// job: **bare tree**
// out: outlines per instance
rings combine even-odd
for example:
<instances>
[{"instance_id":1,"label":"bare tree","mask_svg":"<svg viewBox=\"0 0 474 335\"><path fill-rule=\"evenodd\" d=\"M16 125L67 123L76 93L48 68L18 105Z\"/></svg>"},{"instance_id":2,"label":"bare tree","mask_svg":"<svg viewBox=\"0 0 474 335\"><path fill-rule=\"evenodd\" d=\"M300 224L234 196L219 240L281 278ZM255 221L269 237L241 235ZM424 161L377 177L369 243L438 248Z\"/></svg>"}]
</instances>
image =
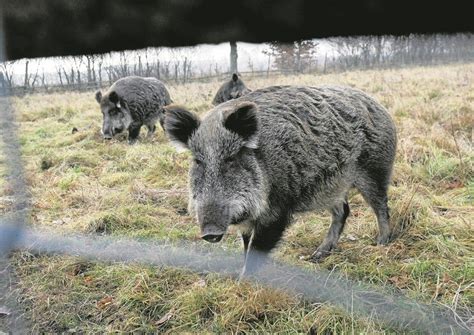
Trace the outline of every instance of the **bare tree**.
<instances>
[{"instance_id":1,"label":"bare tree","mask_svg":"<svg viewBox=\"0 0 474 335\"><path fill-rule=\"evenodd\" d=\"M191 76L191 66L192 62L186 57L184 58L183 67L183 83L185 83L187 79L189 79Z\"/></svg>"},{"instance_id":2,"label":"bare tree","mask_svg":"<svg viewBox=\"0 0 474 335\"><path fill-rule=\"evenodd\" d=\"M24 82L23 86L26 88L29 86L29 60L26 60L25 65Z\"/></svg>"},{"instance_id":3,"label":"bare tree","mask_svg":"<svg viewBox=\"0 0 474 335\"><path fill-rule=\"evenodd\" d=\"M36 65L36 72L31 74L30 69L30 60L26 60L25 64L25 68L23 86L25 90L34 88L38 79L38 75L40 66L39 66L38 62L33 61L32 65Z\"/></svg>"},{"instance_id":4,"label":"bare tree","mask_svg":"<svg viewBox=\"0 0 474 335\"><path fill-rule=\"evenodd\" d=\"M31 89L34 89L39 78L39 72L40 66L38 65L37 64L35 74L31 76L30 85Z\"/></svg>"},{"instance_id":5,"label":"bare tree","mask_svg":"<svg viewBox=\"0 0 474 335\"><path fill-rule=\"evenodd\" d=\"M86 68L87 74L86 72L87 78L87 83L95 83L96 81L96 76L95 65L97 57L96 55L85 55L86 63Z\"/></svg>"},{"instance_id":6,"label":"bare tree","mask_svg":"<svg viewBox=\"0 0 474 335\"><path fill-rule=\"evenodd\" d=\"M9 61L11 62L6 62L0 63L0 86L2 89L2 93L5 94L10 91L13 87L14 86L13 75L13 70L15 62L16 61Z\"/></svg>"},{"instance_id":7,"label":"bare tree","mask_svg":"<svg viewBox=\"0 0 474 335\"><path fill-rule=\"evenodd\" d=\"M97 67L98 65L97 75L98 79L97 86L100 87L102 86L102 68L104 60L104 55L102 54L96 56L97 60Z\"/></svg>"},{"instance_id":8,"label":"bare tree","mask_svg":"<svg viewBox=\"0 0 474 335\"><path fill-rule=\"evenodd\" d=\"M58 65L56 65L56 70L61 87L62 86L64 86L62 70L62 69L63 68Z\"/></svg>"},{"instance_id":9,"label":"bare tree","mask_svg":"<svg viewBox=\"0 0 474 335\"><path fill-rule=\"evenodd\" d=\"M48 90L48 85L46 81L46 78L45 73L43 68L41 78L41 87L45 88L45 90Z\"/></svg>"},{"instance_id":10,"label":"bare tree","mask_svg":"<svg viewBox=\"0 0 474 335\"><path fill-rule=\"evenodd\" d=\"M314 60L314 57L316 53L316 48L318 44L312 40L302 40L294 42L293 48L294 52L293 52L295 60L294 59L295 65L295 70L299 73L306 71L311 70L312 64Z\"/></svg>"},{"instance_id":11,"label":"bare tree","mask_svg":"<svg viewBox=\"0 0 474 335\"><path fill-rule=\"evenodd\" d=\"M233 73L237 73L238 71L238 61L237 63L238 57L237 48L237 44L235 41L231 41L230 44L230 72Z\"/></svg>"},{"instance_id":12,"label":"bare tree","mask_svg":"<svg viewBox=\"0 0 474 335\"><path fill-rule=\"evenodd\" d=\"M166 81L172 80L178 83L187 83L199 74L200 77L220 76L224 71L237 71L237 42L230 42L230 66L211 58L203 64L196 62L192 51L188 48L176 48L171 50L170 58L164 59L161 53L163 49L153 48L137 51L129 51L111 54L92 55L56 58L53 67L53 73L48 73L43 60L31 59L14 63L10 62L0 63L0 89L4 92L15 92L15 87L20 87L20 92L58 84L65 89L80 89L109 84L127 75L153 76ZM333 38L327 40L332 48L322 55L321 71L327 72L341 70L365 68L398 67L408 65L474 61L474 33L448 35L443 34L427 35L412 34L405 36L368 36ZM315 53L318 49L318 43L304 40L286 44L276 42L268 43L263 53L268 56L266 66L267 76L272 68L289 73L303 73L312 71L317 67ZM248 59L248 66L251 71L261 69L265 70L265 64L255 63L255 59Z\"/></svg>"},{"instance_id":13,"label":"bare tree","mask_svg":"<svg viewBox=\"0 0 474 335\"><path fill-rule=\"evenodd\" d=\"M84 62L84 56L73 56L72 58L73 62L73 66L71 67L71 71L75 72L75 82L72 83L75 84L76 84L78 88L80 88L82 83L81 69Z\"/></svg>"},{"instance_id":14,"label":"bare tree","mask_svg":"<svg viewBox=\"0 0 474 335\"><path fill-rule=\"evenodd\" d=\"M267 71L269 71L271 57L274 57L274 62L277 68L278 69L285 72L296 72L300 73L310 71L316 51L317 43L312 40L300 40L292 43L271 42L267 44L268 48L262 52L269 57L269 66Z\"/></svg>"}]
</instances>

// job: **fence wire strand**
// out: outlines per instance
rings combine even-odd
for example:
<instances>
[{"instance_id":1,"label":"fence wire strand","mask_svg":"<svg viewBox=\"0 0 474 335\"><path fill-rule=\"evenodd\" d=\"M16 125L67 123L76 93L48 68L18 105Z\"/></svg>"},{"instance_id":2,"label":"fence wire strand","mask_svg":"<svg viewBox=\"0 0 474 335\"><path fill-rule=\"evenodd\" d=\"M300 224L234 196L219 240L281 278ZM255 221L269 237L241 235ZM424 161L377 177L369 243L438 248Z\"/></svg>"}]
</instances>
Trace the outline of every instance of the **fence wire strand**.
<instances>
[{"instance_id":1,"label":"fence wire strand","mask_svg":"<svg viewBox=\"0 0 474 335\"><path fill-rule=\"evenodd\" d=\"M23 165L21 160L20 143L17 137L18 133L13 110L10 99L2 96L8 95L7 88L0 88L0 129L1 149L6 171L6 180L12 194L13 204L9 211L9 215L3 215L0 219L0 223L2 230L0 233L0 308L2 312L0 316L0 334L3 330L7 330L11 333L26 333L29 328L23 316L23 311L17 302L18 300L14 286L17 281L12 271L8 256L15 244L19 241L27 216L27 211L29 207L29 197L23 171ZM0 3L0 62L5 61L5 40L2 10L3 3Z\"/></svg>"},{"instance_id":2,"label":"fence wire strand","mask_svg":"<svg viewBox=\"0 0 474 335\"><path fill-rule=\"evenodd\" d=\"M267 264L264 269L248 279L259 284L296 294L309 301L316 302L327 302L348 312L363 317L371 318L390 327L406 331L416 331L429 334L469 334L468 326L458 321L451 310L437 305L422 304L401 295L385 292L380 288L370 285L352 281L334 273L324 270L313 271L273 261ZM136 240L126 238L79 235L58 235L51 231L26 229L16 244L14 248L36 253L52 255L56 254L80 257L94 261L107 262L135 263L151 265L159 267L164 266L175 267L205 273L210 272L236 278L238 275L237 270L242 266L243 258L241 254L225 251L217 246L204 246L198 242L190 243L172 244L168 242Z\"/></svg>"},{"instance_id":3,"label":"fence wire strand","mask_svg":"<svg viewBox=\"0 0 474 335\"><path fill-rule=\"evenodd\" d=\"M0 316L0 333L5 326L10 332L19 333L24 333L28 328L21 309L17 302L18 298L13 287L16 281L12 272L8 257L9 253L20 238L26 221L27 222L29 203L29 197L23 171L23 165L21 160L20 145L17 137L16 124L14 117L13 109L9 98L0 98L0 130L2 142L1 145L7 175L5 179L10 190L13 200L13 204L8 213L4 215L0 218L0 224L2 229L0 233L0 307L3 311Z\"/></svg>"}]
</instances>

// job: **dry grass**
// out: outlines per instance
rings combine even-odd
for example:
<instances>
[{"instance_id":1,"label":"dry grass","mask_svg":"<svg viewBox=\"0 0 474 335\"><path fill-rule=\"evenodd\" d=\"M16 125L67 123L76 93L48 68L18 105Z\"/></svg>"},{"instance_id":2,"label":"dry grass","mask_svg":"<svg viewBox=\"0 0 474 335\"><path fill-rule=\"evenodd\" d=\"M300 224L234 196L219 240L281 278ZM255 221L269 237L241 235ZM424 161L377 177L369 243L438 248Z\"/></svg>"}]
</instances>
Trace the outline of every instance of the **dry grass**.
<instances>
[{"instance_id":1,"label":"dry grass","mask_svg":"<svg viewBox=\"0 0 474 335\"><path fill-rule=\"evenodd\" d=\"M275 257L306 267L336 270L349 277L397 290L422 302L444 304L457 311L474 310L474 292L469 287L474 280L473 202L474 186L472 139L474 120L474 64L438 67L421 67L403 70L368 71L316 76L275 77L248 81L248 86L253 89L275 84L345 84L359 88L373 95L389 109L397 124L399 143L393 185L390 191L391 221L399 237L387 247L372 246L376 232L375 217L358 194L351 195L352 214L336 251L318 266L301 259L313 252L327 230L329 217L321 213L300 214L275 253ZM286 294L235 282L212 275L202 276L190 272L142 266L108 265L83 262L72 257L42 256L19 253L14 259L20 282L20 292L36 332L61 332L65 331L110 332L273 333L389 333L393 331L368 319L357 318L326 304L312 304ZM123 139L105 143L100 138L101 117L92 92L29 96L14 99L20 125L22 150L33 199L32 224L40 226L49 226L59 230L176 240L197 238L198 230L192 219L185 214L187 198L185 191L189 154L175 152L160 130L152 141L143 139L136 145L129 147ZM199 113L206 112L219 82L198 83L169 87L173 100ZM8 200L8 184L0 181L0 213ZM229 235L224 243L237 249L240 244L235 236ZM0 174L5 173L0 160ZM80 131L71 134L73 126Z\"/></svg>"}]
</instances>

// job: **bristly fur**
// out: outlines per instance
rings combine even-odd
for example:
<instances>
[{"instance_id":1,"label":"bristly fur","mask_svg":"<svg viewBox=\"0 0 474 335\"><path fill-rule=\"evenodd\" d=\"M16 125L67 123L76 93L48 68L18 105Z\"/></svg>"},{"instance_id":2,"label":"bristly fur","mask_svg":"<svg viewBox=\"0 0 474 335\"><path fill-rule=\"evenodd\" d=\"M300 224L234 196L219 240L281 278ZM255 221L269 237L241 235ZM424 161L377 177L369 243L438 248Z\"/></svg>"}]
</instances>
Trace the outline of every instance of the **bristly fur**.
<instances>
[{"instance_id":1,"label":"bristly fur","mask_svg":"<svg viewBox=\"0 0 474 335\"><path fill-rule=\"evenodd\" d=\"M163 125L164 111L163 107L172 103L169 93L163 83L156 78L148 77L129 76L118 80L112 85L106 93L96 92L96 99L100 104L104 118L103 123L103 133L114 136L114 128L129 131L129 139L132 143L138 136L142 125L146 125L149 132L149 136L153 134L156 128L155 124L158 120Z\"/></svg>"},{"instance_id":2,"label":"bristly fur","mask_svg":"<svg viewBox=\"0 0 474 335\"><path fill-rule=\"evenodd\" d=\"M230 100L238 98L247 94L251 92L251 90L247 88L245 84L239 76L235 72L231 78L231 79L222 84L211 103L215 106Z\"/></svg>"},{"instance_id":3,"label":"bristly fur","mask_svg":"<svg viewBox=\"0 0 474 335\"><path fill-rule=\"evenodd\" d=\"M196 213L202 229L212 225L212 232L224 232L229 225L247 222L252 227L251 232L243 232L244 244L251 250L268 252L278 243L295 212L317 209L327 209L331 211L333 220L327 236L314 254L314 258L318 259L328 254L335 246L349 214L347 192L352 187L358 189L375 212L379 225L378 243L384 244L389 241L390 235L387 192L395 156L396 144L396 131L390 116L384 108L373 99L361 91L347 87L326 86L322 87L287 86L275 86L254 91L240 98L221 104L208 113L200 123L193 121L190 128L189 119L176 121L168 134L170 138L184 141L196 159L190 170L190 206ZM259 144L251 147L246 144L249 139ZM187 136L177 137L175 132L184 132ZM252 269L253 264L247 264L245 270Z\"/></svg>"}]
</instances>

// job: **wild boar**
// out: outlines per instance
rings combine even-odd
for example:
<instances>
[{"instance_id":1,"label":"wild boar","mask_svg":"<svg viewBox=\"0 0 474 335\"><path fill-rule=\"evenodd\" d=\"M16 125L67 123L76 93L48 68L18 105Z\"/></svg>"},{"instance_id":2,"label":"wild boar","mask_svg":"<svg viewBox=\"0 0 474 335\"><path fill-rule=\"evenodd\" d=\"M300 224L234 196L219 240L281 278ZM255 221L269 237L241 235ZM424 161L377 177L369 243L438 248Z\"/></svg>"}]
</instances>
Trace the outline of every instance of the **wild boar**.
<instances>
[{"instance_id":1,"label":"wild boar","mask_svg":"<svg viewBox=\"0 0 474 335\"><path fill-rule=\"evenodd\" d=\"M347 87L327 86L319 87L275 86L254 91L242 97L217 106L202 119L181 107L170 105L166 113L165 130L171 141L190 150L194 159L189 171L189 212L195 214L201 229L201 237L210 242L219 242L230 225L237 225L241 231L246 257L244 272L251 273L263 266L258 254L268 254L276 245L291 222L294 213L302 211L328 209L332 215L332 222L327 235L311 257L315 261L325 257L336 245L349 214L348 191L355 187L375 212L379 229L377 244L387 244L390 238L389 213L387 194L396 152L396 129L388 112L372 98L358 90Z\"/></svg>"},{"instance_id":2,"label":"wild boar","mask_svg":"<svg viewBox=\"0 0 474 335\"><path fill-rule=\"evenodd\" d=\"M100 106L103 117L102 135L104 139L112 139L113 136L122 132L128 130L128 139L130 144L134 143L139 135L141 127L145 124L148 129L148 136L150 136L157 130L155 125L158 120L163 128L164 114L163 106L170 104L172 101L168 92L164 84L156 78L147 77L130 76L117 80L103 96L100 90L96 92L95 97Z\"/></svg>"},{"instance_id":3,"label":"wild boar","mask_svg":"<svg viewBox=\"0 0 474 335\"><path fill-rule=\"evenodd\" d=\"M212 104L215 105L225 102L229 100L235 99L251 92L246 86L236 73L233 73L231 80L228 81L221 85L214 98Z\"/></svg>"}]
</instances>

